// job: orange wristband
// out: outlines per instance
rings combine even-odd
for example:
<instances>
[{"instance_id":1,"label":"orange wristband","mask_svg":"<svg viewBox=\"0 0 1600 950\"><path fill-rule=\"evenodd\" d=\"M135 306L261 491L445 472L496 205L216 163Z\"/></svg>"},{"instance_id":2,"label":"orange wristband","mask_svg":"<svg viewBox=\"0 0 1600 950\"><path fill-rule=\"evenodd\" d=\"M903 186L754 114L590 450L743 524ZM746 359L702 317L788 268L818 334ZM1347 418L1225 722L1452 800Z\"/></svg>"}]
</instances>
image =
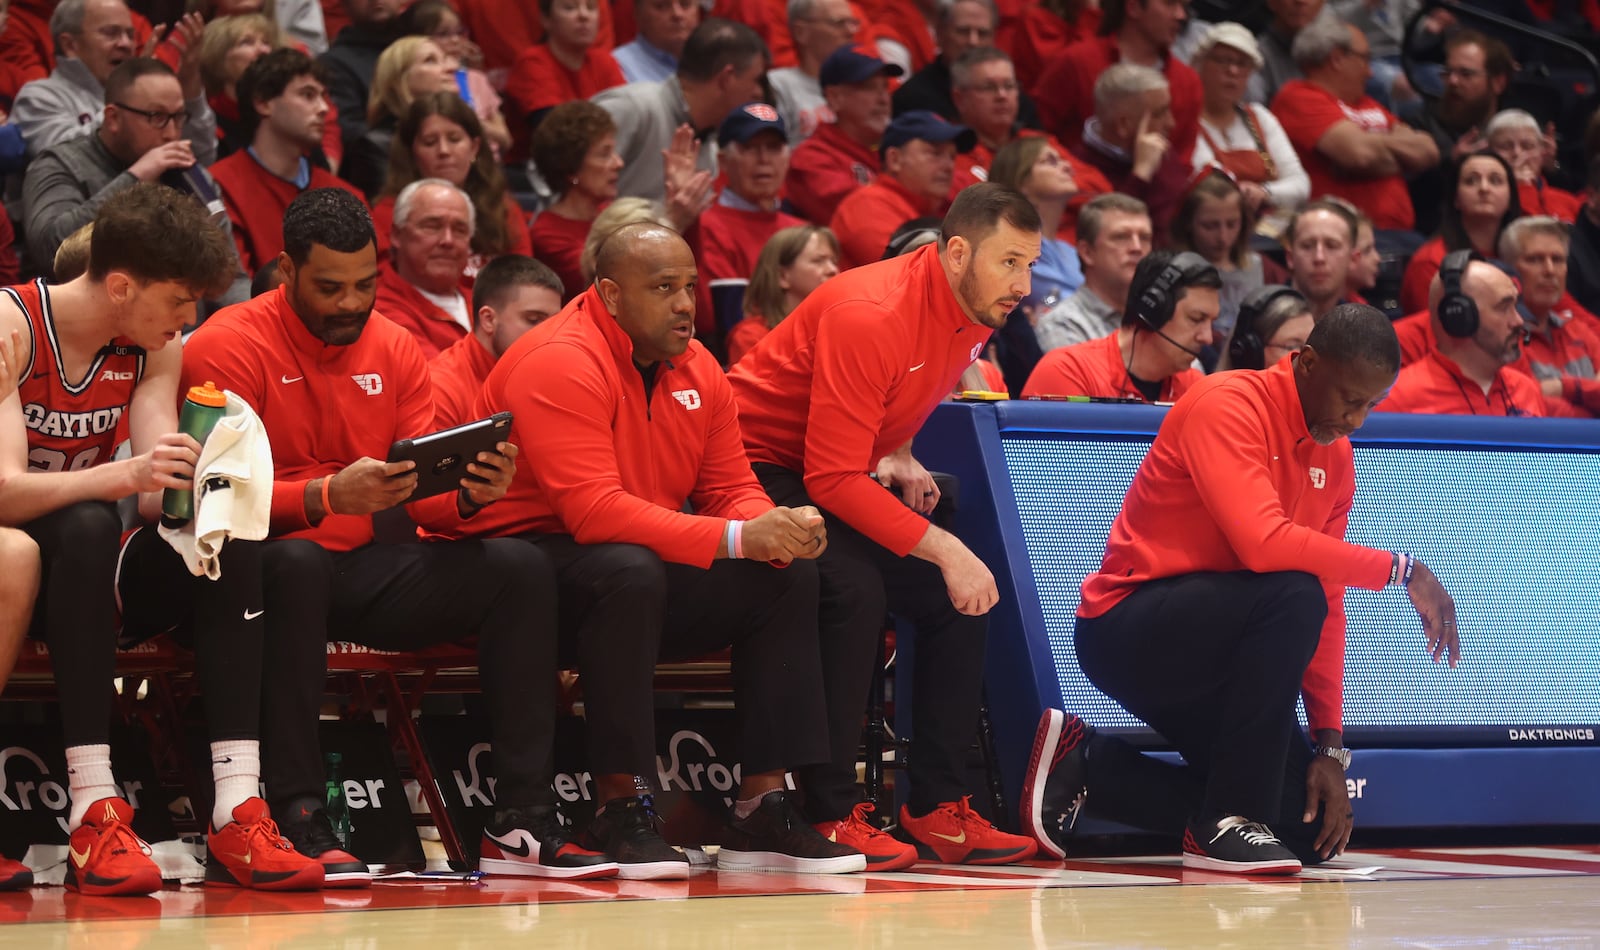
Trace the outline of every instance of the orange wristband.
<instances>
[{"instance_id":1,"label":"orange wristband","mask_svg":"<svg viewBox=\"0 0 1600 950\"><path fill-rule=\"evenodd\" d=\"M331 507L330 494L331 480L332 476L324 476L322 481L320 494L324 517L326 517L334 514Z\"/></svg>"}]
</instances>

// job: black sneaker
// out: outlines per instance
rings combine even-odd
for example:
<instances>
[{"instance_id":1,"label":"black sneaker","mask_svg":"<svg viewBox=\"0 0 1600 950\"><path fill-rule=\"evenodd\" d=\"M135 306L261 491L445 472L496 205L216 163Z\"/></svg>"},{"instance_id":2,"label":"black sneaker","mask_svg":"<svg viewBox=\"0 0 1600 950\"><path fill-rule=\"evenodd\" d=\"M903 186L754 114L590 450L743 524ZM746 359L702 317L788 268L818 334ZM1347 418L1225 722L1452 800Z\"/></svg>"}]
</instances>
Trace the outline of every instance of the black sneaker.
<instances>
[{"instance_id":1,"label":"black sneaker","mask_svg":"<svg viewBox=\"0 0 1600 950\"><path fill-rule=\"evenodd\" d=\"M484 829L480 851L479 868L483 873L577 880L616 877L618 865L602 853L581 848L571 841L555 807L547 805L522 808L498 808Z\"/></svg>"},{"instance_id":2,"label":"black sneaker","mask_svg":"<svg viewBox=\"0 0 1600 950\"><path fill-rule=\"evenodd\" d=\"M772 871L823 874L851 873L866 870L866 857L860 851L826 838L801 816L785 791L775 790L764 795L757 808L744 819L731 817L716 861L720 871Z\"/></svg>"},{"instance_id":3,"label":"black sneaker","mask_svg":"<svg viewBox=\"0 0 1600 950\"><path fill-rule=\"evenodd\" d=\"M285 811L285 816L277 821L279 832L301 854L322 863L324 874L323 888L357 888L370 886L372 877L368 866L343 848L332 827L324 808L311 805L312 799L302 803L292 803Z\"/></svg>"},{"instance_id":4,"label":"black sneaker","mask_svg":"<svg viewBox=\"0 0 1600 950\"><path fill-rule=\"evenodd\" d=\"M1236 816L1229 816L1214 822L1191 822L1187 825L1183 840L1183 863L1185 867L1237 874L1284 875L1300 873L1302 863L1264 824Z\"/></svg>"},{"instance_id":5,"label":"black sneaker","mask_svg":"<svg viewBox=\"0 0 1600 950\"><path fill-rule=\"evenodd\" d=\"M592 820L582 840L590 850L601 851L617 864L619 879L679 879L689 877L690 865L687 857L666 843L659 833L660 818L655 811L652 798L649 794L609 800Z\"/></svg>"},{"instance_id":6,"label":"black sneaker","mask_svg":"<svg viewBox=\"0 0 1600 950\"><path fill-rule=\"evenodd\" d=\"M1037 841L1041 852L1059 859L1066 857L1065 840L1072 831L1087 797L1086 749L1096 730L1075 715L1056 709L1045 709L1040 718L1021 794L1022 827Z\"/></svg>"}]
</instances>

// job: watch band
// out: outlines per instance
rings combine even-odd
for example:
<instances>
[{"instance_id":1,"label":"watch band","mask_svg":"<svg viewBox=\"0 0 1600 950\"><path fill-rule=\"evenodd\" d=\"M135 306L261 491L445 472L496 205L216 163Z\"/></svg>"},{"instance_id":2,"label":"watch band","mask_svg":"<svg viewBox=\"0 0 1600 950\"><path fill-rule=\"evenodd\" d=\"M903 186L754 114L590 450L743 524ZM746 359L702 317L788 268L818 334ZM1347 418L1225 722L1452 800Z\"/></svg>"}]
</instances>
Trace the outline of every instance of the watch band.
<instances>
[{"instance_id":1,"label":"watch band","mask_svg":"<svg viewBox=\"0 0 1600 950\"><path fill-rule=\"evenodd\" d=\"M1315 754L1328 757L1338 762L1342 769L1347 772L1351 764L1352 752L1349 748L1322 746L1315 746Z\"/></svg>"}]
</instances>

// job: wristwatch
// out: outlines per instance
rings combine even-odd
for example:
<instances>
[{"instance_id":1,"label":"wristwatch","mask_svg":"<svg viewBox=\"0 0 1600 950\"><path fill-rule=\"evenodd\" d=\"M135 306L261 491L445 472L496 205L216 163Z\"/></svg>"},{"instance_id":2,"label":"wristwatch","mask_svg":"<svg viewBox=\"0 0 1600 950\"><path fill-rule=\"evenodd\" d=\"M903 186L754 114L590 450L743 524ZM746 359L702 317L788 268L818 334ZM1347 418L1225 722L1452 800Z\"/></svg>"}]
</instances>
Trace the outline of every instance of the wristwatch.
<instances>
[{"instance_id":1,"label":"wristwatch","mask_svg":"<svg viewBox=\"0 0 1600 950\"><path fill-rule=\"evenodd\" d=\"M1316 755L1329 757L1337 762L1346 773L1351 765L1352 751L1347 748L1317 745L1314 750Z\"/></svg>"}]
</instances>

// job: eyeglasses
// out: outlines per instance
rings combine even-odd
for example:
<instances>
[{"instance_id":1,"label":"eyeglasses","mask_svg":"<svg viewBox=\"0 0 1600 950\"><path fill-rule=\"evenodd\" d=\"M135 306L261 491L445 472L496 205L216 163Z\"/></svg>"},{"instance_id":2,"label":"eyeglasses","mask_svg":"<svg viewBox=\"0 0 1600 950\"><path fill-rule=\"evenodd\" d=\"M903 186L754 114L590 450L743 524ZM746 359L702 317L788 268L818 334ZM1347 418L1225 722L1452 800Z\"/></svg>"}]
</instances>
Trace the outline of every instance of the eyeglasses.
<instances>
[{"instance_id":1,"label":"eyeglasses","mask_svg":"<svg viewBox=\"0 0 1600 950\"><path fill-rule=\"evenodd\" d=\"M191 117L189 110L180 110L176 112L170 113L140 109L113 101L112 105L121 110L144 117L150 126L158 130L166 128L170 124L175 122L180 129L187 123Z\"/></svg>"},{"instance_id":2,"label":"eyeglasses","mask_svg":"<svg viewBox=\"0 0 1600 950\"><path fill-rule=\"evenodd\" d=\"M1481 69L1445 67L1441 71L1442 76L1447 79L1453 78L1463 80L1471 80L1485 75L1485 71Z\"/></svg>"},{"instance_id":3,"label":"eyeglasses","mask_svg":"<svg viewBox=\"0 0 1600 950\"><path fill-rule=\"evenodd\" d=\"M1280 350L1286 353L1296 353L1301 351L1304 347L1304 341L1293 340L1287 343L1266 343L1263 348L1265 350Z\"/></svg>"}]
</instances>

